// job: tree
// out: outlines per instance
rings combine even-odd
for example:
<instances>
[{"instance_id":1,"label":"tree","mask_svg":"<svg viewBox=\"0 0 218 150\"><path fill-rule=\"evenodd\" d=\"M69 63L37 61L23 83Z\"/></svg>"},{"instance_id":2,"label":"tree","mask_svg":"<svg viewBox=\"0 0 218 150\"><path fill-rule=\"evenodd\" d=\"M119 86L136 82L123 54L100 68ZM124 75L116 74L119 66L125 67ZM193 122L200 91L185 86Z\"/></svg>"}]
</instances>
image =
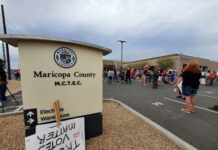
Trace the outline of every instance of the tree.
<instances>
[{"instance_id":1,"label":"tree","mask_svg":"<svg viewBox=\"0 0 218 150\"><path fill-rule=\"evenodd\" d=\"M169 58L162 58L158 60L157 61L158 67L161 69L166 70L173 67L174 65L174 60Z\"/></svg>"},{"instance_id":2,"label":"tree","mask_svg":"<svg viewBox=\"0 0 218 150\"><path fill-rule=\"evenodd\" d=\"M128 68L132 69L133 67L137 70L143 70L144 66L148 64L147 62L143 62L139 63L129 64L124 67L124 70L127 70Z\"/></svg>"},{"instance_id":3,"label":"tree","mask_svg":"<svg viewBox=\"0 0 218 150\"><path fill-rule=\"evenodd\" d=\"M145 65L149 64L146 62L141 62L143 63L139 63L135 64L135 69L138 70L143 70Z\"/></svg>"},{"instance_id":4,"label":"tree","mask_svg":"<svg viewBox=\"0 0 218 150\"><path fill-rule=\"evenodd\" d=\"M133 64L129 64L122 69L127 70L128 70L129 67L131 69L135 66Z\"/></svg>"}]
</instances>

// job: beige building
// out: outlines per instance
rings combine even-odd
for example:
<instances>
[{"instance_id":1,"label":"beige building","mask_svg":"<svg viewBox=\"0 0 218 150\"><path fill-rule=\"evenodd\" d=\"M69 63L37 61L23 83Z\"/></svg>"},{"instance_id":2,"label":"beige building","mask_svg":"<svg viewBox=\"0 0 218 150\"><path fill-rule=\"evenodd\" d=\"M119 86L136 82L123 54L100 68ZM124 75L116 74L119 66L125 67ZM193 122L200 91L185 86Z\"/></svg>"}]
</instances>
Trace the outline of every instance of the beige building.
<instances>
[{"instance_id":1,"label":"beige building","mask_svg":"<svg viewBox=\"0 0 218 150\"><path fill-rule=\"evenodd\" d=\"M111 60L103 60L103 70L114 70L114 69L118 70L119 69L121 65L121 61Z\"/></svg>"},{"instance_id":2,"label":"beige building","mask_svg":"<svg viewBox=\"0 0 218 150\"><path fill-rule=\"evenodd\" d=\"M179 72L189 63L187 62L194 61L198 61L200 66L204 72L209 70L218 72L218 62L212 61L211 60L202 58L189 56L181 54L170 54L172 55L168 55L157 57L145 59L131 62L128 62L124 63L124 67L130 64L133 65L139 63L147 62L150 66L152 69L155 66L157 66L157 61L160 59L165 58L169 58L174 60L174 66L171 68L169 69L177 70L175 71Z\"/></svg>"}]
</instances>

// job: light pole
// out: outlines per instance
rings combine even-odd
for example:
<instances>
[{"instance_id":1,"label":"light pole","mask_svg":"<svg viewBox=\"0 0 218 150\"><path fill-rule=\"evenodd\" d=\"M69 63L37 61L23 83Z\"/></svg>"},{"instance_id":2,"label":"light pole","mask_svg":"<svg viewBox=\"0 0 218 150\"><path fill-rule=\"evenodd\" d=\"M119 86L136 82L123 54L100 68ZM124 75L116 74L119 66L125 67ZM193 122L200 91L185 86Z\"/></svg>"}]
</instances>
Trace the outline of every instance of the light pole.
<instances>
[{"instance_id":1,"label":"light pole","mask_svg":"<svg viewBox=\"0 0 218 150\"><path fill-rule=\"evenodd\" d=\"M121 69L122 71L122 67L123 57L123 44L127 42L123 40L118 40L119 43L121 43Z\"/></svg>"}]
</instances>

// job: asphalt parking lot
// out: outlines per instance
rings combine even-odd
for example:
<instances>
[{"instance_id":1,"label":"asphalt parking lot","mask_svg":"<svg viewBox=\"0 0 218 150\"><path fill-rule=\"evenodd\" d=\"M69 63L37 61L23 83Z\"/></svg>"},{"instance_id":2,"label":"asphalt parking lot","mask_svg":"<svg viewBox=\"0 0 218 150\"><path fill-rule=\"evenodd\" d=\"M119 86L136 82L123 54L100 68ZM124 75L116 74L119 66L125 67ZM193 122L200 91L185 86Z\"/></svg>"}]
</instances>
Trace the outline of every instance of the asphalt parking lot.
<instances>
[{"instance_id":1,"label":"asphalt parking lot","mask_svg":"<svg viewBox=\"0 0 218 150\"><path fill-rule=\"evenodd\" d=\"M3 106L5 107L1 108L0 109L0 114L8 113L13 112L17 112L23 110L22 94L22 92L20 91L18 92L13 94L13 96L11 95L7 96L7 101L3 101Z\"/></svg>"},{"instance_id":2,"label":"asphalt parking lot","mask_svg":"<svg viewBox=\"0 0 218 150\"><path fill-rule=\"evenodd\" d=\"M218 85L216 84L212 87L201 85L196 98L196 112L190 114L180 111L180 108L185 107L185 100L176 98L178 91L173 93L173 85L163 84L156 89L152 89L150 85L145 86L141 86L139 81L133 81L130 85L126 84L114 83L112 84L104 83L103 94L104 99L110 99L112 98L120 101L124 103L150 119L182 139L187 142L199 149L204 150L213 150L218 149L217 138L218 140L218 112L207 108L210 107L218 103Z\"/></svg>"}]
</instances>

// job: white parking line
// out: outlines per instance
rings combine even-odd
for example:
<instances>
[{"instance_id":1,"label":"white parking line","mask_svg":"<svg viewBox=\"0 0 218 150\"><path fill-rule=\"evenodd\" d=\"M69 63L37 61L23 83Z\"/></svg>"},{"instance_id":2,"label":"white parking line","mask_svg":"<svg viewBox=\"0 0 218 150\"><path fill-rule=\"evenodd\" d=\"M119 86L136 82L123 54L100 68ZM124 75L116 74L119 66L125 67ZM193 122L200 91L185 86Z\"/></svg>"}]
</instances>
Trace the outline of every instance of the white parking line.
<instances>
[{"instance_id":1,"label":"white parking line","mask_svg":"<svg viewBox=\"0 0 218 150\"><path fill-rule=\"evenodd\" d=\"M18 101L22 101L22 99L17 99L19 100L15 100ZM16 101L14 100L9 100L12 101Z\"/></svg>"},{"instance_id":2,"label":"white parking line","mask_svg":"<svg viewBox=\"0 0 218 150\"><path fill-rule=\"evenodd\" d=\"M218 99L218 97L208 95L198 94L196 95L207 97L211 98Z\"/></svg>"},{"instance_id":3,"label":"white parking line","mask_svg":"<svg viewBox=\"0 0 218 150\"><path fill-rule=\"evenodd\" d=\"M16 108L21 106L20 104L19 106L15 106L7 107L0 108L0 110L5 109Z\"/></svg>"},{"instance_id":4,"label":"white parking line","mask_svg":"<svg viewBox=\"0 0 218 150\"><path fill-rule=\"evenodd\" d=\"M16 100L12 99L14 100L8 100L5 102L12 102ZM23 99L18 99L18 100L15 101L23 101L21 100Z\"/></svg>"},{"instance_id":5,"label":"white parking line","mask_svg":"<svg viewBox=\"0 0 218 150\"><path fill-rule=\"evenodd\" d=\"M209 91L205 91L204 93L209 94L213 94L214 92Z\"/></svg>"},{"instance_id":6,"label":"white parking line","mask_svg":"<svg viewBox=\"0 0 218 150\"><path fill-rule=\"evenodd\" d=\"M218 112L205 108L197 106L194 107L197 108L207 111L218 114ZM175 100L168 98L164 97L165 100L173 101L174 102L186 105L186 103Z\"/></svg>"},{"instance_id":7,"label":"white parking line","mask_svg":"<svg viewBox=\"0 0 218 150\"><path fill-rule=\"evenodd\" d=\"M209 90L213 92L213 93L217 93L218 91L218 90Z\"/></svg>"},{"instance_id":8,"label":"white parking line","mask_svg":"<svg viewBox=\"0 0 218 150\"><path fill-rule=\"evenodd\" d=\"M21 106L17 108L14 112L16 112L20 111L23 107L22 104Z\"/></svg>"}]
</instances>

